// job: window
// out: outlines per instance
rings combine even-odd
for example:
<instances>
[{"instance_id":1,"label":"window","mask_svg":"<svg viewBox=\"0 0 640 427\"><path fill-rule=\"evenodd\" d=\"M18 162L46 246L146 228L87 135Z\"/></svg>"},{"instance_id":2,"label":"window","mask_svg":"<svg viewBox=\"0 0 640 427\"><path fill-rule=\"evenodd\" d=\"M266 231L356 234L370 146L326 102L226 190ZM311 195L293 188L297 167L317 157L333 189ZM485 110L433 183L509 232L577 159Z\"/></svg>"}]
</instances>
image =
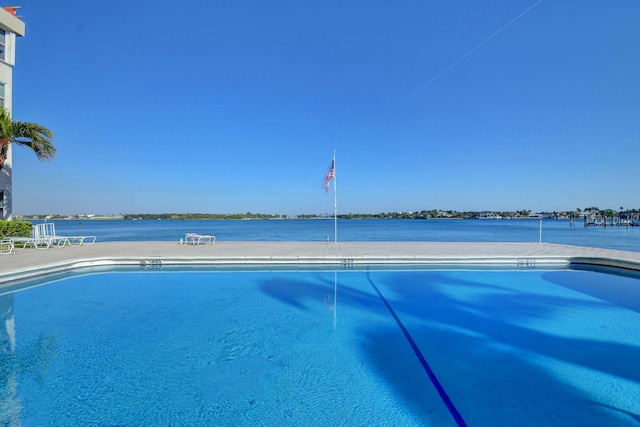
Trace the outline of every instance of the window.
<instances>
[{"instance_id":1,"label":"window","mask_svg":"<svg viewBox=\"0 0 640 427\"><path fill-rule=\"evenodd\" d=\"M0 30L0 60L6 61L5 55L6 47L6 34L5 30L1 29Z\"/></svg>"},{"instance_id":2,"label":"window","mask_svg":"<svg viewBox=\"0 0 640 427\"><path fill-rule=\"evenodd\" d=\"M5 84L1 82L0 83L0 108L5 108Z\"/></svg>"}]
</instances>

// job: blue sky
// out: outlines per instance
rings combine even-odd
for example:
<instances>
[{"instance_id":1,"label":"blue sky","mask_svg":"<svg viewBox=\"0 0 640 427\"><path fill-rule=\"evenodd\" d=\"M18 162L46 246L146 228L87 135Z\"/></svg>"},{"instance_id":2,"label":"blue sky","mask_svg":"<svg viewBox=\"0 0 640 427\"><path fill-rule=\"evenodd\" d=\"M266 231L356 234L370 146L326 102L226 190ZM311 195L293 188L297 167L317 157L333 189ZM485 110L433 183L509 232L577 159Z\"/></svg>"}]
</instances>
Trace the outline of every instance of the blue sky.
<instances>
[{"instance_id":1,"label":"blue sky","mask_svg":"<svg viewBox=\"0 0 640 427\"><path fill-rule=\"evenodd\" d=\"M338 213L408 211L427 209L482 210L572 210L578 208L640 208L638 177L640 150L640 4L637 0L601 1L501 0L417 1L220 1L206 0L113 2L68 0L28 0L19 12L26 24L26 36L18 40L13 103L13 119L41 123L54 131L58 157L41 163L29 149L14 148L13 213L105 214L183 212L300 214L333 212L333 196L323 192L322 181L336 149Z\"/></svg>"}]
</instances>

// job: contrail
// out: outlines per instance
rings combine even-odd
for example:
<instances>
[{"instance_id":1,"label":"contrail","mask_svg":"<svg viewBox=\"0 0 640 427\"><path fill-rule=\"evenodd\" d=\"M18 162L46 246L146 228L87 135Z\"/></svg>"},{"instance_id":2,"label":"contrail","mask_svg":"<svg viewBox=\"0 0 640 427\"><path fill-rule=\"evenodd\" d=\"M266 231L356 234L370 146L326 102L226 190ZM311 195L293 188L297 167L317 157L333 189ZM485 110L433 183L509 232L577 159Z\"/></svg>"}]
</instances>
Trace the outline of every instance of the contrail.
<instances>
[{"instance_id":1,"label":"contrail","mask_svg":"<svg viewBox=\"0 0 640 427\"><path fill-rule=\"evenodd\" d=\"M445 68L394 106L375 120L372 124L376 123L405 103L428 86L470 55L492 39L523 16L540 4L544 0L538 0L538 1L489 36L481 42Z\"/></svg>"}]
</instances>

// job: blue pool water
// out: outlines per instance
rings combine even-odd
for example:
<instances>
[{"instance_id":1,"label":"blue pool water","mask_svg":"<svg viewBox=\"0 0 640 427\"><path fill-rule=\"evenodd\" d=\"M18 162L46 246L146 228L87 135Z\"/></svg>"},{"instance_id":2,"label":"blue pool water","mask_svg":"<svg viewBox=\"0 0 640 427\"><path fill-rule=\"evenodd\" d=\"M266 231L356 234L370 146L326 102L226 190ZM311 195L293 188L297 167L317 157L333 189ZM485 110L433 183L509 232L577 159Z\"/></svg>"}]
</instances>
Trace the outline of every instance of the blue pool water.
<instances>
[{"instance_id":1,"label":"blue pool water","mask_svg":"<svg viewBox=\"0 0 640 427\"><path fill-rule=\"evenodd\" d=\"M4 425L319 425L423 425L446 426L637 425L640 414L640 292L638 278L583 270L511 270L373 269L240 271L234 270L135 270L65 275L1 296L0 422Z\"/></svg>"},{"instance_id":2,"label":"blue pool water","mask_svg":"<svg viewBox=\"0 0 640 427\"><path fill-rule=\"evenodd\" d=\"M142 220L136 221L126 220L54 220L59 235L97 235L97 242L114 241L177 241L187 233L214 234L218 241L325 241L334 239L334 220ZM540 238L540 221L533 220L338 220L338 241L420 241L443 242L538 242ZM580 224L572 227L568 220L544 220L542 226L542 242L636 251L640 251L640 227L585 227Z\"/></svg>"}]
</instances>

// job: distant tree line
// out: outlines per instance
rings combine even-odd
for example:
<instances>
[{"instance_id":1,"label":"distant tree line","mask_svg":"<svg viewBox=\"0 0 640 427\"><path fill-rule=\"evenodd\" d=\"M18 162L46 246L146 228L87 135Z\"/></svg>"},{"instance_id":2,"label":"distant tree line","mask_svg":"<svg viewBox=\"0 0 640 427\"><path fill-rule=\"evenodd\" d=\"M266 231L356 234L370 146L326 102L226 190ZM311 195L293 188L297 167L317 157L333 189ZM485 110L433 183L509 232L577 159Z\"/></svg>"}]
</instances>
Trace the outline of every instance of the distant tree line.
<instances>
[{"instance_id":1,"label":"distant tree line","mask_svg":"<svg viewBox=\"0 0 640 427\"><path fill-rule=\"evenodd\" d=\"M176 214L178 213L152 214L124 214L122 219L135 220L143 219L146 220L210 220L233 219L273 219L286 218L287 215L283 216L276 214L264 214L247 212L243 214L216 214L194 213Z\"/></svg>"},{"instance_id":2,"label":"distant tree line","mask_svg":"<svg viewBox=\"0 0 640 427\"><path fill-rule=\"evenodd\" d=\"M616 216L634 218L640 217L640 209L626 209L621 207L617 209L601 209L597 207L589 207L583 209L579 208L569 211L540 212L533 214L531 210L526 209L514 211L469 211L443 210L437 209L401 212L357 213L338 214L337 217L341 219L461 219L478 218L488 212L493 217L520 219L526 218L539 217L560 219L565 218L575 218L583 216L600 216L611 217ZM245 212L247 213L222 214L200 213L126 214L118 216L119 219L132 220L229 220L256 219L285 219L289 218L308 219L314 219L333 218L333 214L301 214L293 216L274 214L268 214ZM64 216L60 215L33 215L24 217L24 219L91 219L85 215Z\"/></svg>"}]
</instances>

